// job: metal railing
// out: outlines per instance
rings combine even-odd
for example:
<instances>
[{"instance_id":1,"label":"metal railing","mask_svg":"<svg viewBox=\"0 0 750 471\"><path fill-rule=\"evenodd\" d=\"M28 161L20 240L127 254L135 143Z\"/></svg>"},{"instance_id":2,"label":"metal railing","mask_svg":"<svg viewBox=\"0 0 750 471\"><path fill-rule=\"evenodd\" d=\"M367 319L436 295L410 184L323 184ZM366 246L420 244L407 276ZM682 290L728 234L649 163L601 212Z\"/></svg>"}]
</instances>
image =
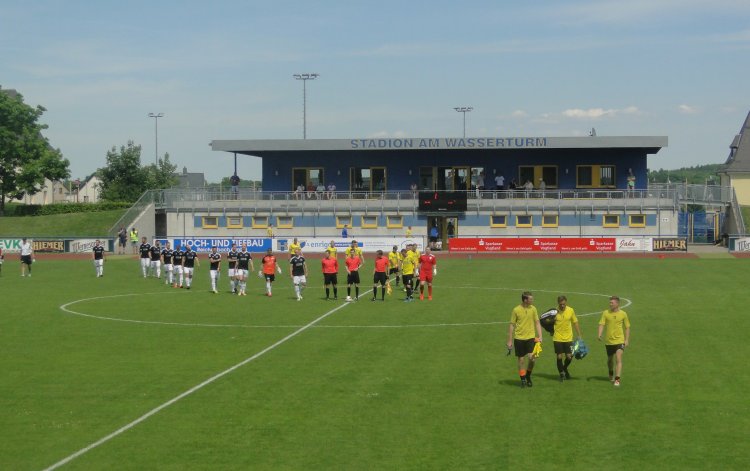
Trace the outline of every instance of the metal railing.
<instances>
[{"instance_id":1,"label":"metal railing","mask_svg":"<svg viewBox=\"0 0 750 471\"><path fill-rule=\"evenodd\" d=\"M743 237L746 233L746 228L741 208L737 199L736 194L732 186L732 196L733 200L731 206L734 218L736 222L738 234Z\"/></svg>"},{"instance_id":2,"label":"metal railing","mask_svg":"<svg viewBox=\"0 0 750 471\"><path fill-rule=\"evenodd\" d=\"M111 237L116 237L120 227L125 227L127 231L129 225L151 204L155 202L155 198L159 197L161 193L161 190L148 190L141 195L141 196L109 230L107 234Z\"/></svg>"}]
</instances>

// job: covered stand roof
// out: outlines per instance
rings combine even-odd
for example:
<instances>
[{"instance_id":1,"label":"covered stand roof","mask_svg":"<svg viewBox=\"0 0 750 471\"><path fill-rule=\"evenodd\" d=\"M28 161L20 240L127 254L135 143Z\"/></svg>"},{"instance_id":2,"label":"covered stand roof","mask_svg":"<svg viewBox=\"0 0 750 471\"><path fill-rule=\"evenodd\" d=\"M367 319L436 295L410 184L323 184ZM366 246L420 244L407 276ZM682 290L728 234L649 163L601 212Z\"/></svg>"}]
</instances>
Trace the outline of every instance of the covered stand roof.
<instances>
[{"instance_id":1,"label":"covered stand roof","mask_svg":"<svg viewBox=\"0 0 750 471\"><path fill-rule=\"evenodd\" d=\"M750 114L749 112L740 131L735 137L730 146L730 152L722 172L728 173L745 172L750 172Z\"/></svg>"}]
</instances>

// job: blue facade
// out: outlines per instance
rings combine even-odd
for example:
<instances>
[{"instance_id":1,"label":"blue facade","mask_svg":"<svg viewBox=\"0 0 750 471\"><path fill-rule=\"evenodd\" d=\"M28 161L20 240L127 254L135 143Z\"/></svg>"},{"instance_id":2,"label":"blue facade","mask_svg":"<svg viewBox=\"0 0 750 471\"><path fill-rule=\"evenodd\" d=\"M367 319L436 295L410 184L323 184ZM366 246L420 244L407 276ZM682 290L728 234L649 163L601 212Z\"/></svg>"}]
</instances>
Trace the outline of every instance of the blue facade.
<instances>
[{"instance_id":1,"label":"blue facade","mask_svg":"<svg viewBox=\"0 0 750 471\"><path fill-rule=\"evenodd\" d=\"M331 151L309 150L252 152L263 160L263 187L265 191L293 191L293 168L323 168L323 184L335 183L338 191L349 191L353 186L350 180L350 168L386 167L386 191L407 191L412 183L418 183L420 167L462 167L485 168L485 188L493 190L495 175L502 174L505 178L506 187L513 178L519 179L519 166L557 166L558 189L576 189L577 165L609 165L615 167L615 185L617 189L626 189L628 172L631 168L636 178L636 189L645 189L647 185L647 149L640 148L522 149L462 149L439 149L335 150Z\"/></svg>"}]
</instances>

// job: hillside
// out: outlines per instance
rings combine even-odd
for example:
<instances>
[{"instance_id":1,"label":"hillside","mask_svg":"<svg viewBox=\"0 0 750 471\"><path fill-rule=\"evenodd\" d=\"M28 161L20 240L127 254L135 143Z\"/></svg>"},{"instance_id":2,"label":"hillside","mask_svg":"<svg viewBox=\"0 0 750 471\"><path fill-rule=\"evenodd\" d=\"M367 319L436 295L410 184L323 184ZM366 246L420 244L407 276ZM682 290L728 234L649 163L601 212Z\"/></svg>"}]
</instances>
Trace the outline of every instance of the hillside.
<instances>
[{"instance_id":1,"label":"hillside","mask_svg":"<svg viewBox=\"0 0 750 471\"><path fill-rule=\"evenodd\" d=\"M713 180L717 185L719 181L717 173L724 164L708 164L691 167L685 167L674 170L666 170L662 169L656 170L649 170L648 175L648 181L651 183L667 183L668 181L672 183L682 183L686 181L690 184L704 184L709 181Z\"/></svg>"},{"instance_id":2,"label":"hillside","mask_svg":"<svg viewBox=\"0 0 750 471\"><path fill-rule=\"evenodd\" d=\"M120 209L107 211L48 215L42 216L24 216L20 217L10 216L0 217L0 237L106 237L108 231L127 210Z\"/></svg>"}]
</instances>

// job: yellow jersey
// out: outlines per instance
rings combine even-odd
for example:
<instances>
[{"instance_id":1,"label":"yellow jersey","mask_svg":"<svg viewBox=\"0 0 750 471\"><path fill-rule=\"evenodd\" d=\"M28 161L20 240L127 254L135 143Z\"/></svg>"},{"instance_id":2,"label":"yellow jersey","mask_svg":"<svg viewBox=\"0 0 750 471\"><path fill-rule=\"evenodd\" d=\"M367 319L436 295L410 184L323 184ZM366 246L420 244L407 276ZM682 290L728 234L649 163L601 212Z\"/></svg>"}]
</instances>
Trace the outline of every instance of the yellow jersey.
<instances>
[{"instance_id":1,"label":"yellow jersey","mask_svg":"<svg viewBox=\"0 0 750 471\"><path fill-rule=\"evenodd\" d=\"M412 230L407 228L406 233L406 238L411 238L412 236Z\"/></svg>"},{"instance_id":2,"label":"yellow jersey","mask_svg":"<svg viewBox=\"0 0 750 471\"><path fill-rule=\"evenodd\" d=\"M626 312L621 310L614 312L607 310L603 311L599 324L605 326L604 340L606 345L614 345L623 344L625 341L624 332L624 328L630 328L630 324L628 316Z\"/></svg>"},{"instance_id":3,"label":"yellow jersey","mask_svg":"<svg viewBox=\"0 0 750 471\"><path fill-rule=\"evenodd\" d=\"M297 249L300 249L301 251L301 244L290 243L289 246L289 251L290 255L294 255L295 254Z\"/></svg>"},{"instance_id":4,"label":"yellow jersey","mask_svg":"<svg viewBox=\"0 0 750 471\"><path fill-rule=\"evenodd\" d=\"M401 259L401 271L402 275L413 275L415 266L416 265L415 261L409 254Z\"/></svg>"},{"instance_id":5,"label":"yellow jersey","mask_svg":"<svg viewBox=\"0 0 750 471\"><path fill-rule=\"evenodd\" d=\"M355 254L361 258L362 258L362 249L358 247L357 246L354 250ZM353 249L351 246L349 248L348 246L345 252L347 258L348 257L349 257Z\"/></svg>"},{"instance_id":6,"label":"yellow jersey","mask_svg":"<svg viewBox=\"0 0 750 471\"><path fill-rule=\"evenodd\" d=\"M334 247L328 246L326 249L327 252L330 252L332 258L336 258L337 256L337 251L336 247Z\"/></svg>"},{"instance_id":7,"label":"yellow jersey","mask_svg":"<svg viewBox=\"0 0 750 471\"><path fill-rule=\"evenodd\" d=\"M391 251L388 255L389 265L390 268L398 268L399 264L401 260L401 255L400 253Z\"/></svg>"},{"instance_id":8,"label":"yellow jersey","mask_svg":"<svg viewBox=\"0 0 750 471\"><path fill-rule=\"evenodd\" d=\"M539 320L538 313L535 306L524 307L523 305L519 305L512 309L511 324L515 325L514 338L520 340L528 340L536 337L535 325Z\"/></svg>"},{"instance_id":9,"label":"yellow jersey","mask_svg":"<svg viewBox=\"0 0 750 471\"><path fill-rule=\"evenodd\" d=\"M577 324L578 322L574 309L570 306L566 306L565 310L558 312L555 318L553 341L560 342L573 342L573 328L572 324Z\"/></svg>"}]
</instances>

